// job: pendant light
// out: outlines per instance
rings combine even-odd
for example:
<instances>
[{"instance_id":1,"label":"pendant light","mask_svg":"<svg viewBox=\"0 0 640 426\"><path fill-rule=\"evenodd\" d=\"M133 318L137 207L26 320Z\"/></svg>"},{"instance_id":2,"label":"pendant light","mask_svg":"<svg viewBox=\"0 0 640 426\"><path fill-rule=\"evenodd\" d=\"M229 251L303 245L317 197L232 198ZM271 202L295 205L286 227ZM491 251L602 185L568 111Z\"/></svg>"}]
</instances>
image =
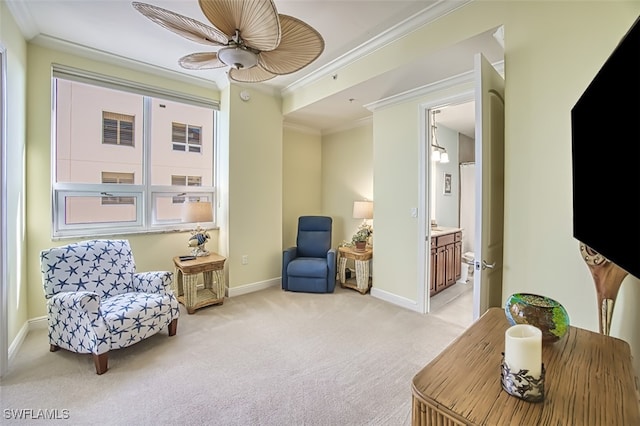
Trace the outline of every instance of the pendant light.
<instances>
[{"instance_id":1,"label":"pendant light","mask_svg":"<svg viewBox=\"0 0 640 426\"><path fill-rule=\"evenodd\" d=\"M432 133L431 143L432 149L432 161L443 163L449 163L449 157L447 152L445 148L439 145L437 139L437 135L436 114L441 112L439 110L432 110L432 123L431 127Z\"/></svg>"}]
</instances>

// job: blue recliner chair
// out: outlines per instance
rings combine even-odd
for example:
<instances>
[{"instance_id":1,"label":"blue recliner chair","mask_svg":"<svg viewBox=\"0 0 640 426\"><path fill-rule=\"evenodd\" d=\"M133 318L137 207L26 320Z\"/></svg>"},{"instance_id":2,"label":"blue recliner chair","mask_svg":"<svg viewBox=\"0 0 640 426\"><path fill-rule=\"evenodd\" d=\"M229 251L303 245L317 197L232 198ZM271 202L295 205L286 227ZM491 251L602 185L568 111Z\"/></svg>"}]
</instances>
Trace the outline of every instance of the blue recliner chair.
<instances>
[{"instance_id":1,"label":"blue recliner chair","mask_svg":"<svg viewBox=\"0 0 640 426\"><path fill-rule=\"evenodd\" d=\"M336 275L336 249L331 247L332 229L332 218L324 216L301 216L298 220L297 246L288 248L283 251L282 278L282 286L283 290L299 292L324 293L332 293L335 287Z\"/></svg>"}]
</instances>

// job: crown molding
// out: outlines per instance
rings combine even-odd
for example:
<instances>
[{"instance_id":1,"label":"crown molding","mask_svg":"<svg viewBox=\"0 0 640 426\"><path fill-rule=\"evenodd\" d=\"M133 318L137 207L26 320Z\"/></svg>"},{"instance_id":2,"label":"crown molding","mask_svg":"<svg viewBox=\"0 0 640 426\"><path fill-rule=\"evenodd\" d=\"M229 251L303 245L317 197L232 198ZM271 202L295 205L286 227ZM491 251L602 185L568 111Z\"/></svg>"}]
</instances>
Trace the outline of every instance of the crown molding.
<instances>
[{"instance_id":1,"label":"crown molding","mask_svg":"<svg viewBox=\"0 0 640 426\"><path fill-rule=\"evenodd\" d=\"M426 85L374 102L362 106L372 112L377 110L423 97L431 93L447 89L459 85L473 82L474 78L474 71L467 72L454 76ZM496 63L492 64L497 71L504 77L504 60Z\"/></svg>"},{"instance_id":2,"label":"crown molding","mask_svg":"<svg viewBox=\"0 0 640 426\"><path fill-rule=\"evenodd\" d=\"M341 132L349 130L360 127L368 126L373 124L373 119L372 115L367 116L349 123L334 127L322 130L322 134L323 136Z\"/></svg>"},{"instance_id":3,"label":"crown molding","mask_svg":"<svg viewBox=\"0 0 640 426\"><path fill-rule=\"evenodd\" d=\"M323 134L320 130L303 125L297 123L284 121L283 124L283 128L286 129L315 136L320 136Z\"/></svg>"},{"instance_id":4,"label":"crown molding","mask_svg":"<svg viewBox=\"0 0 640 426\"><path fill-rule=\"evenodd\" d=\"M438 0L436 3L428 7L390 28L325 65L310 73L282 89L281 93L283 97L306 85L310 84L322 79L328 75L333 74L351 63L368 55L396 41L400 38L473 1L474 0L464 0L456 1Z\"/></svg>"},{"instance_id":5,"label":"crown molding","mask_svg":"<svg viewBox=\"0 0 640 426\"><path fill-rule=\"evenodd\" d=\"M28 42L30 40L39 34L39 30L31 14L26 1L22 0L9 0L5 2L18 27L25 38Z\"/></svg>"},{"instance_id":6,"label":"crown molding","mask_svg":"<svg viewBox=\"0 0 640 426\"><path fill-rule=\"evenodd\" d=\"M146 63L107 52L91 48L46 35L40 34L30 40L31 43L44 47L82 56L84 58L121 66L134 70L147 73L174 80L180 80L180 81L210 89L220 90L220 86L217 81L202 78L188 75L171 70Z\"/></svg>"}]
</instances>

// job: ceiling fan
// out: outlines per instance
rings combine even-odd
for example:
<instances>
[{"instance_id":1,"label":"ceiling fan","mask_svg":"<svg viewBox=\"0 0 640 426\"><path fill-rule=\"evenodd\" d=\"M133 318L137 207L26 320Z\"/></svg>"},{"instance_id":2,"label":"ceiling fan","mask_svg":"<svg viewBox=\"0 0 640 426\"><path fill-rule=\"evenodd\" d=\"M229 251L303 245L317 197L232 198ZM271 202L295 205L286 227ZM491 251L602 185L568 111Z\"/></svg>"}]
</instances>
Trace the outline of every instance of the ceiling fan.
<instances>
[{"instance_id":1,"label":"ceiling fan","mask_svg":"<svg viewBox=\"0 0 640 426\"><path fill-rule=\"evenodd\" d=\"M254 83L268 80L279 75L289 74L298 71L317 59L324 49L324 41L321 35L309 25L295 17L279 14L273 0L198 0L199 5L206 18L212 23L213 27L204 24L196 20L156 6L139 2L132 2L134 8L155 23L192 41L207 45L221 47L217 52L200 52L187 55L179 59L180 66L186 69L194 70L230 67L228 74L230 79L239 82Z\"/></svg>"}]
</instances>

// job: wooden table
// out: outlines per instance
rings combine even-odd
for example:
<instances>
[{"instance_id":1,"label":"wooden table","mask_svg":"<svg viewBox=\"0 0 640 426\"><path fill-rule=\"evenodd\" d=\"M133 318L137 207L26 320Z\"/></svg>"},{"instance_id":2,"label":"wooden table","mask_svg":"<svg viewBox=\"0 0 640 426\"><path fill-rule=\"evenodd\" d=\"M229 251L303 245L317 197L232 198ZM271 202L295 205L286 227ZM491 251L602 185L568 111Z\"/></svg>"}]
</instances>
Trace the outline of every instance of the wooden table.
<instances>
[{"instance_id":1,"label":"wooden table","mask_svg":"<svg viewBox=\"0 0 640 426\"><path fill-rule=\"evenodd\" d=\"M369 268L369 261L372 259L373 251L370 247L362 251L358 251L353 247L343 246L339 248L339 258L338 265L339 279L341 287L354 289L363 294L367 293L371 286ZM356 281L355 285L347 280L345 271L348 258L354 260L356 272Z\"/></svg>"},{"instance_id":2,"label":"wooden table","mask_svg":"<svg viewBox=\"0 0 640 426\"><path fill-rule=\"evenodd\" d=\"M173 258L175 268L174 281L174 290L177 295L178 301L186 307L188 313L193 314L195 310L203 307L223 303L225 294L225 286L224 273L223 269L226 258L214 253L212 253L207 256L201 256L191 260L181 261L179 256ZM200 289L197 288L198 280L198 274L203 273L203 279L204 287Z\"/></svg>"},{"instance_id":3,"label":"wooden table","mask_svg":"<svg viewBox=\"0 0 640 426\"><path fill-rule=\"evenodd\" d=\"M538 403L526 402L508 394L501 387L500 371L504 341L504 333L509 326L502 308L492 308L413 378L412 425L640 425L640 412L629 345L621 340L572 326L561 341L543 346L542 359L546 370L545 381L545 401Z\"/></svg>"}]
</instances>

